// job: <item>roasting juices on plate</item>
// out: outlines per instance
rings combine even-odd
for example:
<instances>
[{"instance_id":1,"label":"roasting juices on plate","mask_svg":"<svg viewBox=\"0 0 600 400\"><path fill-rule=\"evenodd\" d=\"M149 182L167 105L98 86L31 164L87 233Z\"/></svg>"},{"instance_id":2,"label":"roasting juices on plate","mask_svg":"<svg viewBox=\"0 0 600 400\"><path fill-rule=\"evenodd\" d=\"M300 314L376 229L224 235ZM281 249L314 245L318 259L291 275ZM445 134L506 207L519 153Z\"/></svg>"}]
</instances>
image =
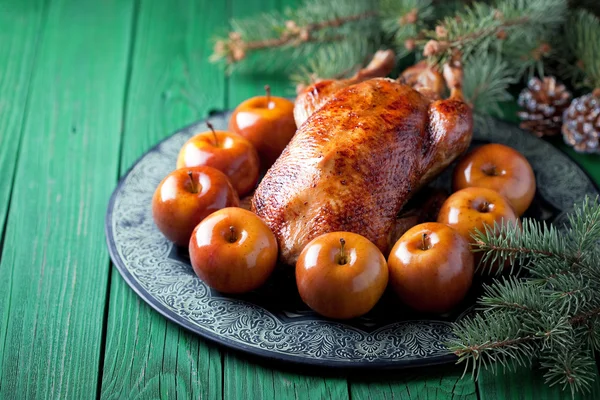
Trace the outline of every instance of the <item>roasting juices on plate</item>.
<instances>
[{"instance_id":1,"label":"roasting juices on plate","mask_svg":"<svg viewBox=\"0 0 600 400\"><path fill-rule=\"evenodd\" d=\"M300 91L293 112L298 129L293 135L289 103L269 95L244 101L236 110L229 128L236 132L206 132L193 137L183 147L177 164L184 169L218 167L227 183L230 192L244 194L252 190L258 169L257 150L266 164L277 158L252 196L251 212L237 207L237 199L219 204L220 212L199 201L200 194L217 190L198 177L179 185L188 189L174 191L175 203L190 208L190 192L196 195L196 209L212 212L195 212L193 235L187 223L176 237L163 223L177 213L155 213L158 228L177 245L188 244L193 271L209 286L225 293L242 293L257 289L268 279L278 261L294 267L299 296L313 310L329 318L344 319L363 316L379 301L389 282L394 292L407 306L421 312L445 313L456 307L470 288L477 259L470 251L471 233L495 222L516 221L532 201L536 180L526 159L512 149L498 145L483 146L466 156L454 171L453 188L457 191L449 197L438 192L422 192L416 213L406 203L469 147L472 134L472 114L462 95L460 65L446 65L442 74L451 91L448 99L439 99L439 79L442 75L423 66L398 80L377 77L389 73L390 53L379 52L371 63L350 79L321 81ZM416 89L400 81L418 82Z\"/></svg>"}]
</instances>

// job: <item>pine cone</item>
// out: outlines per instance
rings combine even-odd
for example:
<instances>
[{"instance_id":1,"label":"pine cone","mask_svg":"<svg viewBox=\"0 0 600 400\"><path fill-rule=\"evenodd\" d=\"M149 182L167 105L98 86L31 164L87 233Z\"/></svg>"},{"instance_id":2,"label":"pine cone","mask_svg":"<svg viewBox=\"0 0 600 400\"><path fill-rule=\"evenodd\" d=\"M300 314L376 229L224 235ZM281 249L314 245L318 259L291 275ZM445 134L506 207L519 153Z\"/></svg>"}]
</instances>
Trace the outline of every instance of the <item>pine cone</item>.
<instances>
[{"instance_id":1,"label":"pine cone","mask_svg":"<svg viewBox=\"0 0 600 400\"><path fill-rule=\"evenodd\" d=\"M599 139L600 137L600 94L596 93L591 93L574 99L568 109L564 112L562 129L563 137L566 143L574 147L575 150L582 153L600 153Z\"/></svg>"},{"instance_id":2,"label":"pine cone","mask_svg":"<svg viewBox=\"0 0 600 400\"><path fill-rule=\"evenodd\" d=\"M517 112L521 121L520 128L531 131L539 137L556 135L560 132L563 112L569 106L572 96L563 84L558 84L554 77L544 77L543 81L535 77L529 80L528 85L520 94L518 100L519 106L525 110Z\"/></svg>"}]
</instances>

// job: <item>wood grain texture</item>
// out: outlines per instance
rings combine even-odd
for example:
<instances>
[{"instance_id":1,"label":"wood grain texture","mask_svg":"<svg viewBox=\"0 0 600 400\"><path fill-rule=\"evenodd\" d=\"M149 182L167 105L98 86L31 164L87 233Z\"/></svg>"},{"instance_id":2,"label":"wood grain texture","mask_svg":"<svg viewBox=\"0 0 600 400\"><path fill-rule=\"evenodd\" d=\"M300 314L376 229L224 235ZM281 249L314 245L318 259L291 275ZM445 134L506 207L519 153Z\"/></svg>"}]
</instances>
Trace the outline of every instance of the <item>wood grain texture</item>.
<instances>
[{"instance_id":1,"label":"wood grain texture","mask_svg":"<svg viewBox=\"0 0 600 400\"><path fill-rule=\"evenodd\" d=\"M226 4L222 2L187 0L168 1L153 0L141 2L138 12L130 82L127 99L120 173L124 173L134 161L156 143L177 129L206 116L211 108L224 108L225 77L221 67L208 63L208 57L212 51L212 44L209 39L217 29L223 27L227 20ZM217 346L207 343L165 319L149 307L129 288L114 267L112 275L101 397L109 399L126 398L168 398L221 399L222 369L221 358Z\"/></svg>"},{"instance_id":2,"label":"wood grain texture","mask_svg":"<svg viewBox=\"0 0 600 400\"><path fill-rule=\"evenodd\" d=\"M417 368L409 370L392 372L390 371L377 373L371 372L358 377L351 377L349 381L351 397L353 400L406 399L426 399L430 400L439 399L461 399L466 400L477 399L475 384L468 376L461 380L463 369L452 365L429 368Z\"/></svg>"},{"instance_id":3,"label":"wood grain texture","mask_svg":"<svg viewBox=\"0 0 600 400\"><path fill-rule=\"evenodd\" d=\"M225 366L224 373L224 399L260 399L264 400L269 399L279 400L294 399L308 400L331 399L348 399L348 391L345 377L341 373L337 376L332 375L330 371L310 372L310 368L285 368L280 365L270 366L266 360L258 362L255 358L249 358L227 351L224 357Z\"/></svg>"},{"instance_id":4,"label":"wood grain texture","mask_svg":"<svg viewBox=\"0 0 600 400\"><path fill-rule=\"evenodd\" d=\"M106 0L101 3L73 0L54 0L49 7L34 73L8 220L0 270L2 292L9 294L0 298L1 327L0 357L1 367L0 398L89 398L96 393L108 269L108 259L103 232L104 215L116 174L132 10L131 1Z\"/></svg>"},{"instance_id":5,"label":"wood grain texture","mask_svg":"<svg viewBox=\"0 0 600 400\"><path fill-rule=\"evenodd\" d=\"M4 230L6 217L22 131L23 119L26 112L31 76L39 42L40 31L45 15L45 0L7 0L0 3L0 145L0 210L0 238Z\"/></svg>"},{"instance_id":6,"label":"wood grain texture","mask_svg":"<svg viewBox=\"0 0 600 400\"><path fill-rule=\"evenodd\" d=\"M488 400L521 399L526 400L533 399L556 400L585 400L600 399L600 380L597 376L590 393L579 395L572 397L570 390L563 391L560 387L549 387L544 382L543 373L538 370L533 370L522 368L515 372L501 373L494 375L490 372L482 373L478 381L478 386L481 400Z\"/></svg>"}]
</instances>

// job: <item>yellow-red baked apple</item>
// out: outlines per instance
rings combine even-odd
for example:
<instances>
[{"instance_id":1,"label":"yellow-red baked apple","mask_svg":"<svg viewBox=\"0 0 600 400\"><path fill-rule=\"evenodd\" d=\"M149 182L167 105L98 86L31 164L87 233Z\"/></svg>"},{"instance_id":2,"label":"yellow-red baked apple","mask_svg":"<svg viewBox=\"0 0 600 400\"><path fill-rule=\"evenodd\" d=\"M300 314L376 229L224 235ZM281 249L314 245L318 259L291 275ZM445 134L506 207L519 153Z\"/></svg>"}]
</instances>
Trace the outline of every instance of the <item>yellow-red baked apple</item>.
<instances>
[{"instance_id":1,"label":"yellow-red baked apple","mask_svg":"<svg viewBox=\"0 0 600 400\"><path fill-rule=\"evenodd\" d=\"M249 140L257 150L261 159L262 168L266 169L272 165L282 152L295 133L296 126L293 114L294 105L292 101L281 97L271 96L269 87L265 85L266 95L253 97L241 103L234 111L230 119L229 129Z\"/></svg>"},{"instance_id":2,"label":"yellow-red baked apple","mask_svg":"<svg viewBox=\"0 0 600 400\"><path fill-rule=\"evenodd\" d=\"M217 169L226 174L241 198L253 190L258 181L260 168L258 155L252 144L246 139L232 132L214 130L211 124L207 124L211 130L197 134L187 141L180 150L177 161L177 168L200 166L209 166Z\"/></svg>"},{"instance_id":3,"label":"yellow-red baked apple","mask_svg":"<svg viewBox=\"0 0 600 400\"><path fill-rule=\"evenodd\" d=\"M225 207L236 206L240 203L237 194L226 176L220 171L210 167L202 167L184 168L173 171L159 184L153 196L152 205L153 218L160 231L170 240L180 246L187 246L193 230L205 217L214 212Z\"/></svg>"},{"instance_id":4,"label":"yellow-red baked apple","mask_svg":"<svg viewBox=\"0 0 600 400\"><path fill-rule=\"evenodd\" d=\"M455 230L444 224L432 222L417 225L407 231L395 244L388 258L388 264L391 286L402 301L414 309L423 312L443 313L451 310L463 299L471 286L474 268L474 259L468 242Z\"/></svg>"},{"instance_id":5,"label":"yellow-red baked apple","mask_svg":"<svg viewBox=\"0 0 600 400\"><path fill-rule=\"evenodd\" d=\"M493 228L494 223L518 223L518 217L506 198L495 191L490 189L477 187L470 187L458 191L454 193L445 201L440 210L437 222L445 224L453 228L457 231L469 242L473 242L471 235L477 229L481 231L485 231L485 224Z\"/></svg>"},{"instance_id":6,"label":"yellow-red baked apple","mask_svg":"<svg viewBox=\"0 0 600 400\"><path fill-rule=\"evenodd\" d=\"M361 316L373 308L384 292L388 282L388 269L386 261L382 253L372 242L360 235L348 232L333 232L319 236L308 243L301 253L296 264L296 280L299 293L303 301L312 309L323 316L339 319L347 319Z\"/></svg>"},{"instance_id":7,"label":"yellow-red baked apple","mask_svg":"<svg viewBox=\"0 0 600 400\"><path fill-rule=\"evenodd\" d=\"M470 152L459 162L454 171L453 178L453 187L455 191L469 187L482 187L495 190L508 199L518 216L522 215L530 205L534 197L536 189L536 182L534 173L530 164L522 154L510 147L499 144L487 144Z\"/></svg>"},{"instance_id":8,"label":"yellow-red baked apple","mask_svg":"<svg viewBox=\"0 0 600 400\"><path fill-rule=\"evenodd\" d=\"M199 224L194 231L189 242L189 253L192 266L198 277L211 287L221 292L228 293L243 293L256 289L266 281L274 269L277 261L278 249L276 239L266 224L255 214L240 207L225 208L210 215Z\"/></svg>"}]
</instances>

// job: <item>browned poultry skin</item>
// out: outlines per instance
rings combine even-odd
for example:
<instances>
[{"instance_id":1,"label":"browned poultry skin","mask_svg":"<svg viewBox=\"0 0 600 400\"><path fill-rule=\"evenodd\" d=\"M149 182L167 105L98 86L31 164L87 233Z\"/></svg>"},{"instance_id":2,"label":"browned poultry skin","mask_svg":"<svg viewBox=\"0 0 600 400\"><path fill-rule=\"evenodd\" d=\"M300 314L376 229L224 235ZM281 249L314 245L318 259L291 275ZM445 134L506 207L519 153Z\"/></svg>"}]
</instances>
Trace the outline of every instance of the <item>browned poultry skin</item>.
<instances>
[{"instance_id":1,"label":"browned poultry skin","mask_svg":"<svg viewBox=\"0 0 600 400\"><path fill-rule=\"evenodd\" d=\"M471 137L471 111L465 104L454 99L431 102L412 88L389 79L377 78L353 85L340 90L302 125L290 143L259 185L252 200L252 210L265 220L276 236L281 250L281 260L289 264L294 264L300 252L309 241L322 234L335 231L349 231L363 235L374 243L387 255L397 215L414 191L423 185L467 148Z\"/></svg>"},{"instance_id":2,"label":"browned poultry skin","mask_svg":"<svg viewBox=\"0 0 600 400\"><path fill-rule=\"evenodd\" d=\"M366 80L377 77L385 77L391 72L395 64L395 55L393 51L389 50L377 51L370 63L364 68L360 70L352 77L348 79L338 80L331 79L319 81L299 91L294 108L294 117L297 127L300 127L306 120L312 114L324 104L341 89Z\"/></svg>"}]
</instances>

